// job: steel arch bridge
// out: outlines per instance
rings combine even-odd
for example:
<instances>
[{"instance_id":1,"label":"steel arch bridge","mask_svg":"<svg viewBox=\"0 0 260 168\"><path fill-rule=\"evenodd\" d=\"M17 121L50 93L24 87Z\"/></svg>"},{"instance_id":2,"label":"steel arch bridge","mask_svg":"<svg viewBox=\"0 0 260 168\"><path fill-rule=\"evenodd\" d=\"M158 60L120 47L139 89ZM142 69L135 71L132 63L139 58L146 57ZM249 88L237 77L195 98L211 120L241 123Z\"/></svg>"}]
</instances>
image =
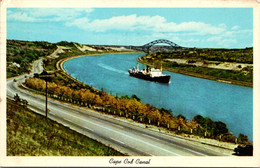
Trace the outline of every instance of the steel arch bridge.
<instances>
[{"instance_id":1,"label":"steel arch bridge","mask_svg":"<svg viewBox=\"0 0 260 168\"><path fill-rule=\"evenodd\" d=\"M159 40L155 40L146 44L142 46L143 50L144 51L149 53L150 48L154 45L156 44L163 43L169 44L171 46L175 49L178 48L185 48L178 45L177 44L165 39L157 39Z\"/></svg>"}]
</instances>

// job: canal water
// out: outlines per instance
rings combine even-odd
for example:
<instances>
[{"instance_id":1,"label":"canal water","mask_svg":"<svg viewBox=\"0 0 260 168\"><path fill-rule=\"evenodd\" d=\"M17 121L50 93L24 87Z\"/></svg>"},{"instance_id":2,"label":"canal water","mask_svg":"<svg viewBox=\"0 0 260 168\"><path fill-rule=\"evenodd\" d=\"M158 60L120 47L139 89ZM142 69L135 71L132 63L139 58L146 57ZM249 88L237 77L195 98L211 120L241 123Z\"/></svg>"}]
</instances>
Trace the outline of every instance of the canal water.
<instances>
[{"instance_id":1,"label":"canal water","mask_svg":"<svg viewBox=\"0 0 260 168\"><path fill-rule=\"evenodd\" d=\"M130 96L134 94L141 98L142 103L150 104L156 107L171 110L174 116L181 114L190 120L197 115L208 117L215 121L221 121L227 124L228 129L235 135L237 136L241 133L248 135L249 139L253 141L253 89L249 87L246 87L223 83L205 79L193 77L176 73L165 71L163 73L171 75L171 84L164 84L142 80L129 76L128 69L133 68L137 63L136 59L145 53L121 53L119 54L110 54L90 56L73 58L65 62L64 65L65 70L75 78L93 87L118 96L128 95ZM146 68L141 63L140 68Z\"/></svg>"}]
</instances>

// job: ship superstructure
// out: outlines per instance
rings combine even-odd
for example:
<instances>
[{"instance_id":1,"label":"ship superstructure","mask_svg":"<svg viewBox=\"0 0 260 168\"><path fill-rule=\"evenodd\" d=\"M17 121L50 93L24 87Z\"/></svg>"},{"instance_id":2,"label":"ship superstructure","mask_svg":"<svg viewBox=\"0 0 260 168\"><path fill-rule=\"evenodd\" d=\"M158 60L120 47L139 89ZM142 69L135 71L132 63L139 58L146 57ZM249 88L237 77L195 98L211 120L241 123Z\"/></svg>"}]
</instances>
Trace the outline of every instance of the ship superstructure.
<instances>
[{"instance_id":1,"label":"ship superstructure","mask_svg":"<svg viewBox=\"0 0 260 168\"><path fill-rule=\"evenodd\" d=\"M137 64L137 68L129 69L128 71L130 75L131 76L146 80L158 82L165 83L169 83L170 81L171 76L169 75L163 74L162 72L162 68L160 69L151 68L148 66L145 68L147 69L139 70L139 64Z\"/></svg>"}]
</instances>

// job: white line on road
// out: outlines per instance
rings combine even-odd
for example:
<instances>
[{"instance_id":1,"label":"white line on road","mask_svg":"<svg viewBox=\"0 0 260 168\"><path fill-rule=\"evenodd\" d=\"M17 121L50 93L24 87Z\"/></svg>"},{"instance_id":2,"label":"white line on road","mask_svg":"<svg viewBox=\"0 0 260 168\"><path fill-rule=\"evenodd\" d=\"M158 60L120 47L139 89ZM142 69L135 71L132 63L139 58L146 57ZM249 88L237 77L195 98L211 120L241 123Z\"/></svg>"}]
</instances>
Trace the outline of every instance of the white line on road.
<instances>
[{"instance_id":1,"label":"white line on road","mask_svg":"<svg viewBox=\"0 0 260 168\"><path fill-rule=\"evenodd\" d=\"M87 127L83 127L86 129L90 131L94 132L94 130Z\"/></svg>"},{"instance_id":2,"label":"white line on road","mask_svg":"<svg viewBox=\"0 0 260 168\"><path fill-rule=\"evenodd\" d=\"M87 127L83 127L86 129L90 131L94 132L94 130ZM62 118L65 120L72 123L74 122L66 118ZM51 114L56 115L54 113Z\"/></svg>"},{"instance_id":3,"label":"white line on road","mask_svg":"<svg viewBox=\"0 0 260 168\"><path fill-rule=\"evenodd\" d=\"M141 140L139 139L137 139L133 137L131 137L128 135L117 131L106 127L105 126L97 125L97 124L78 117L67 113L67 115L71 115L70 116L78 118L78 119L86 121L97 126L99 126L105 129L108 129L109 130L125 136L131 139L133 139L137 141L141 142L150 146L152 146L156 148L172 154L174 155L178 155L178 154L168 150L160 147ZM191 152L206 156L206 155L203 154L186 148L183 148ZM158 140L158 139L149 135L145 134L142 134L148 137L150 137ZM116 124L111 124L117 127L123 128L125 128L121 126ZM71 120L64 118L66 121L74 123ZM34 102L38 104L39 102L35 100L33 100ZM87 128L85 129L87 129L94 132L94 130ZM73 111L77 113L79 112L75 111ZM54 113L51 114L55 115ZM41 102L40 104L42 105ZM55 106L54 108L56 108Z\"/></svg>"},{"instance_id":4,"label":"white line on road","mask_svg":"<svg viewBox=\"0 0 260 168\"><path fill-rule=\"evenodd\" d=\"M119 143L124 144L125 144L125 143L116 139L110 137L110 139L111 139Z\"/></svg>"},{"instance_id":5,"label":"white line on road","mask_svg":"<svg viewBox=\"0 0 260 168\"><path fill-rule=\"evenodd\" d=\"M76 116L74 116L68 113L66 113L66 114L79 119L80 120L84 120L86 122L90 123L99 127L101 127L108 130L122 135L130 139L132 139L136 141L140 142L153 147L166 152L171 154L175 156L181 156L178 154L168 150L155 145L149 143L141 140L139 139L137 139L126 134L116 131L113 129L111 129L107 127L103 126L93 122L86 120Z\"/></svg>"},{"instance_id":6,"label":"white line on road","mask_svg":"<svg viewBox=\"0 0 260 168\"><path fill-rule=\"evenodd\" d=\"M146 134L143 134L144 136L158 140L160 140L156 138Z\"/></svg>"},{"instance_id":7,"label":"white line on road","mask_svg":"<svg viewBox=\"0 0 260 168\"><path fill-rule=\"evenodd\" d=\"M193 153L194 153L204 156L208 156L206 155L205 155L199 152L197 152L193 150L183 147L183 149L184 149ZM148 137L158 140L160 140L156 138L146 134L143 134L144 136Z\"/></svg>"},{"instance_id":8,"label":"white line on road","mask_svg":"<svg viewBox=\"0 0 260 168\"><path fill-rule=\"evenodd\" d=\"M124 129L124 127L116 124L111 124L113 125L120 128Z\"/></svg>"},{"instance_id":9,"label":"white line on road","mask_svg":"<svg viewBox=\"0 0 260 168\"><path fill-rule=\"evenodd\" d=\"M203 156L208 156L206 155L205 155L199 152L197 152L193 150L187 149L189 148L184 148L184 149L194 153L196 153Z\"/></svg>"},{"instance_id":10,"label":"white line on road","mask_svg":"<svg viewBox=\"0 0 260 168\"><path fill-rule=\"evenodd\" d=\"M78 118L78 119L86 121L97 126L99 126L109 130L112 131L116 132L127 137L135 140L146 144L157 148L172 154L175 155L179 155L175 153L170 151L154 145L144 141L131 137L123 133L118 132L114 130L108 128L100 125L97 125L97 124L86 120L69 114L67 112L66 114L71 116L74 117ZM191 152L196 153L203 156L208 156L201 153L191 150L187 148L185 148L183 149ZM142 135L158 140L160 140L156 138L146 134L144 134ZM121 126L116 124L111 124L113 125L120 128L125 128ZM69 122L74 123L71 120L64 118L63 119ZM88 130L94 132L94 130L89 128L84 127ZM40 102L37 101L33 101L37 104ZM51 113L52 115L56 115L57 114ZM43 104L39 104L40 107ZM89 118L93 118L95 117L91 117ZM122 143L121 141L118 143ZM149 155L151 155L150 153Z\"/></svg>"},{"instance_id":11,"label":"white line on road","mask_svg":"<svg viewBox=\"0 0 260 168\"><path fill-rule=\"evenodd\" d=\"M71 120L64 118L63 119L72 123L73 123Z\"/></svg>"}]
</instances>

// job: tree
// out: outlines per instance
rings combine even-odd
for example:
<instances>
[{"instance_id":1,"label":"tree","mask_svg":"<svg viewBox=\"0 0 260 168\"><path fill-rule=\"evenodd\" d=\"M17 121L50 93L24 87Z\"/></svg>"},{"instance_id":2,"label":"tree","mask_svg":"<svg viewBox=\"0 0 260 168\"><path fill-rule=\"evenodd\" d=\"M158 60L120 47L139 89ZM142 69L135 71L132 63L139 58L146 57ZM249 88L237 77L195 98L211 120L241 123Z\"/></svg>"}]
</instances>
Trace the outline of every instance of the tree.
<instances>
[{"instance_id":1,"label":"tree","mask_svg":"<svg viewBox=\"0 0 260 168\"><path fill-rule=\"evenodd\" d=\"M216 136L223 134L228 133L228 128L227 128L225 123L219 121L214 123L216 124L216 125L213 131L213 134Z\"/></svg>"},{"instance_id":2,"label":"tree","mask_svg":"<svg viewBox=\"0 0 260 168\"><path fill-rule=\"evenodd\" d=\"M20 103L21 101L21 99L17 93L16 94L14 97L15 102Z\"/></svg>"},{"instance_id":3,"label":"tree","mask_svg":"<svg viewBox=\"0 0 260 168\"><path fill-rule=\"evenodd\" d=\"M22 102L21 102L23 107L27 107L28 103L28 101L23 99L22 98Z\"/></svg>"},{"instance_id":4,"label":"tree","mask_svg":"<svg viewBox=\"0 0 260 168\"><path fill-rule=\"evenodd\" d=\"M179 119L181 119L185 121L187 119L182 115L180 114L176 117Z\"/></svg>"},{"instance_id":5,"label":"tree","mask_svg":"<svg viewBox=\"0 0 260 168\"><path fill-rule=\"evenodd\" d=\"M130 97L132 98L138 100L136 101L141 101L141 99L134 94Z\"/></svg>"},{"instance_id":6,"label":"tree","mask_svg":"<svg viewBox=\"0 0 260 168\"><path fill-rule=\"evenodd\" d=\"M228 142L235 142L236 137L231 133L227 132L229 133L227 133L222 136L222 140Z\"/></svg>"},{"instance_id":7,"label":"tree","mask_svg":"<svg viewBox=\"0 0 260 168\"><path fill-rule=\"evenodd\" d=\"M248 142L248 136L245 135L240 133L238 138L238 142L244 144Z\"/></svg>"},{"instance_id":8,"label":"tree","mask_svg":"<svg viewBox=\"0 0 260 168\"><path fill-rule=\"evenodd\" d=\"M154 123L158 121L160 121L161 117L161 115L158 109L154 108L151 108L148 113L147 116L150 121L151 119L151 122L155 122Z\"/></svg>"},{"instance_id":9,"label":"tree","mask_svg":"<svg viewBox=\"0 0 260 168\"><path fill-rule=\"evenodd\" d=\"M203 117L200 115L196 115L194 118L195 121L201 125L204 123L205 123L205 121L204 117Z\"/></svg>"}]
</instances>

